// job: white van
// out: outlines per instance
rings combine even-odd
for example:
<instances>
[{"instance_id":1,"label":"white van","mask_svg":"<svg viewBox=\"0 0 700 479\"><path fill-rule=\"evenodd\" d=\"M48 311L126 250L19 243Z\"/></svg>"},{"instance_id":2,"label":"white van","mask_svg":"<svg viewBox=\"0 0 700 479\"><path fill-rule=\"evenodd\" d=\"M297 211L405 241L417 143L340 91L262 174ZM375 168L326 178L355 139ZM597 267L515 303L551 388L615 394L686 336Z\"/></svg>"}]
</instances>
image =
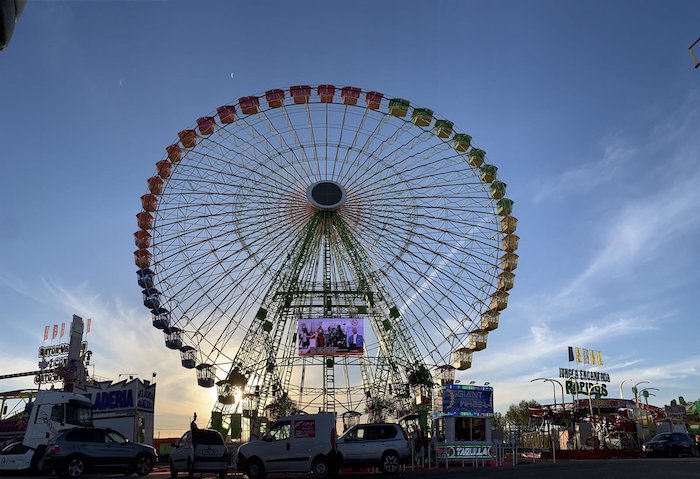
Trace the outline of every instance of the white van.
<instances>
[{"instance_id":1,"label":"white van","mask_svg":"<svg viewBox=\"0 0 700 479\"><path fill-rule=\"evenodd\" d=\"M169 466L171 478L176 478L179 472L187 472L190 478L196 472L200 473L209 472L218 473L220 479L225 479L227 475L229 457L227 449L221 434L215 430L198 428L186 432L181 438L178 443L174 444L170 456Z\"/></svg>"},{"instance_id":2,"label":"white van","mask_svg":"<svg viewBox=\"0 0 700 479\"><path fill-rule=\"evenodd\" d=\"M267 473L306 473L311 472L318 478L328 477L337 466L335 415L331 413L322 413L318 414L303 414L284 417L275 422L261 439L251 441L239 447L237 455L237 470L243 472L251 479L263 479Z\"/></svg>"}]
</instances>

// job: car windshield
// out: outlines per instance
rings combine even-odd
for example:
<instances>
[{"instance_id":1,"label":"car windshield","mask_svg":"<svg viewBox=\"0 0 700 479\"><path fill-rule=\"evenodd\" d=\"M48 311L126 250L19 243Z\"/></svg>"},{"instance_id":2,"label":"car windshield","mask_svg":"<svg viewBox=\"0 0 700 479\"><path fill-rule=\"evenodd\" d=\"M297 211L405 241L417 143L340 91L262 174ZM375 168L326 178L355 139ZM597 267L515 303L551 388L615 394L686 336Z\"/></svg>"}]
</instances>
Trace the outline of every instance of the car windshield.
<instances>
[{"instance_id":1,"label":"car windshield","mask_svg":"<svg viewBox=\"0 0 700 479\"><path fill-rule=\"evenodd\" d=\"M669 440L671 438L671 434L667 433L661 433L663 434L658 434L652 438L651 442L665 441Z\"/></svg>"},{"instance_id":2,"label":"car windshield","mask_svg":"<svg viewBox=\"0 0 700 479\"><path fill-rule=\"evenodd\" d=\"M92 413L92 408L77 401L70 401L66 409L66 423L79 426L88 427L93 426Z\"/></svg>"}]
</instances>

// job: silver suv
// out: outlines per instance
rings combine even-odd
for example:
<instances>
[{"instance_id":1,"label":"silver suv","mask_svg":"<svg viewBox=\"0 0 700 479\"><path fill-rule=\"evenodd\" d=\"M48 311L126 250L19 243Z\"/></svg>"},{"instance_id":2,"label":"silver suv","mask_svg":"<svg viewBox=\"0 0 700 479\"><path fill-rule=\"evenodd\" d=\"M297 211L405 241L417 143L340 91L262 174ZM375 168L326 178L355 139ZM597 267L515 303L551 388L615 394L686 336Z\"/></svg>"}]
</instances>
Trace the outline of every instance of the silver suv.
<instances>
[{"instance_id":1,"label":"silver suv","mask_svg":"<svg viewBox=\"0 0 700 479\"><path fill-rule=\"evenodd\" d=\"M72 478L78 478L88 470L105 471L119 471L129 474L135 472L142 476L149 474L157 460L155 448L147 445L131 442L121 434L109 428L100 428L88 427L72 429L62 432L48 443L43 462L43 469L53 470L57 475L62 475Z\"/></svg>"},{"instance_id":2,"label":"silver suv","mask_svg":"<svg viewBox=\"0 0 700 479\"><path fill-rule=\"evenodd\" d=\"M411 451L408 436L400 425L393 423L381 423L379 424L359 424L349 429L338 439L337 446L340 456L341 466L379 466L382 472L386 474L393 474L398 472L400 464L409 460L411 455Z\"/></svg>"}]
</instances>

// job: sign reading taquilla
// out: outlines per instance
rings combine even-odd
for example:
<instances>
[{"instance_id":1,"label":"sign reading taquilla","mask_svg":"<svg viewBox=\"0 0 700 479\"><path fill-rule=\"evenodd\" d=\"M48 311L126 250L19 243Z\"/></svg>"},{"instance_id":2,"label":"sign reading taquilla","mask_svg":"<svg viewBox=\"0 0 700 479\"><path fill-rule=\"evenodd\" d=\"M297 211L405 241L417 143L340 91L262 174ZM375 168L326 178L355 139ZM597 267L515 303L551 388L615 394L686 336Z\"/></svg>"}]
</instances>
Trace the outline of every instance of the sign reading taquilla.
<instances>
[{"instance_id":1,"label":"sign reading taquilla","mask_svg":"<svg viewBox=\"0 0 700 479\"><path fill-rule=\"evenodd\" d=\"M492 457L491 449L493 445L487 444L471 444L469 445L439 445L436 450L438 459L480 459Z\"/></svg>"}]
</instances>

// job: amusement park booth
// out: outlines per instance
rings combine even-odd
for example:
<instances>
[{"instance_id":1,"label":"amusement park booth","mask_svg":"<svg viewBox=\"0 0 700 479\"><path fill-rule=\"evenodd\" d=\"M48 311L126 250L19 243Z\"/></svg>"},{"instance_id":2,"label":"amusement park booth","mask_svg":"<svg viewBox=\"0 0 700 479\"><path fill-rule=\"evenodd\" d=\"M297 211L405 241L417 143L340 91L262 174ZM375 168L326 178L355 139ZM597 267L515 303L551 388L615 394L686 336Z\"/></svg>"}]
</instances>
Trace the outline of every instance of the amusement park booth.
<instances>
[{"instance_id":1,"label":"amusement park booth","mask_svg":"<svg viewBox=\"0 0 700 479\"><path fill-rule=\"evenodd\" d=\"M491 431L493 414L493 388L488 386L452 384L444 384L436 389L434 396L433 415L433 436L436 440L436 451L438 460L488 459L492 457L492 442Z\"/></svg>"},{"instance_id":2,"label":"amusement park booth","mask_svg":"<svg viewBox=\"0 0 700 479\"><path fill-rule=\"evenodd\" d=\"M155 384L137 378L114 383L107 381L86 384L81 388L76 388L76 392L86 396L93 402L93 421L95 426L111 428L121 433L131 441L152 445L154 433Z\"/></svg>"}]
</instances>

